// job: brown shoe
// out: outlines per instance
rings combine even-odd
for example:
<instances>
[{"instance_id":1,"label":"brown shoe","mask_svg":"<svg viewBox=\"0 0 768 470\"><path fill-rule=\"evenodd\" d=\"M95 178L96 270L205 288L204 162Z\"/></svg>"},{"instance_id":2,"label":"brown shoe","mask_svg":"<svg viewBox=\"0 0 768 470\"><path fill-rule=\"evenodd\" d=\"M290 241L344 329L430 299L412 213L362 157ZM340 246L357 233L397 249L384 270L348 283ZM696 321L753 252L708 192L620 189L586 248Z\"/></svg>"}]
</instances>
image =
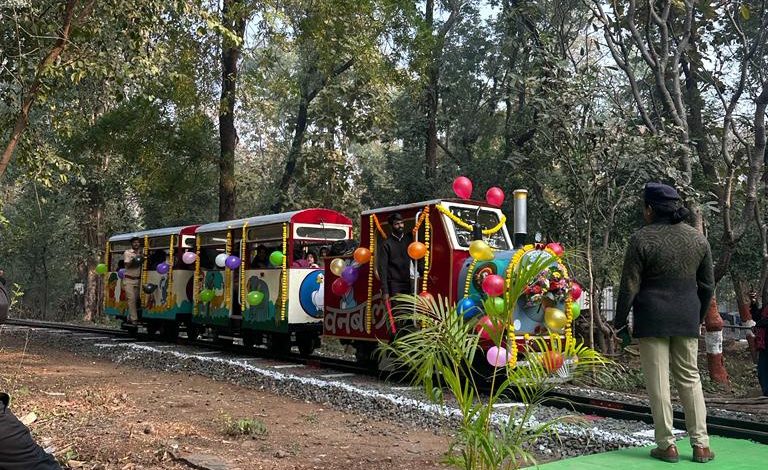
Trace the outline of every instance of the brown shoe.
<instances>
[{"instance_id":1,"label":"brown shoe","mask_svg":"<svg viewBox=\"0 0 768 470\"><path fill-rule=\"evenodd\" d=\"M679 460L679 455L676 446L673 444L666 449L662 449L658 447L654 449L650 452L651 457L667 462L672 463L677 463Z\"/></svg>"},{"instance_id":2,"label":"brown shoe","mask_svg":"<svg viewBox=\"0 0 768 470\"><path fill-rule=\"evenodd\" d=\"M699 463L706 463L710 461L715 459L715 453L711 451L709 447L693 447L693 461Z\"/></svg>"}]
</instances>

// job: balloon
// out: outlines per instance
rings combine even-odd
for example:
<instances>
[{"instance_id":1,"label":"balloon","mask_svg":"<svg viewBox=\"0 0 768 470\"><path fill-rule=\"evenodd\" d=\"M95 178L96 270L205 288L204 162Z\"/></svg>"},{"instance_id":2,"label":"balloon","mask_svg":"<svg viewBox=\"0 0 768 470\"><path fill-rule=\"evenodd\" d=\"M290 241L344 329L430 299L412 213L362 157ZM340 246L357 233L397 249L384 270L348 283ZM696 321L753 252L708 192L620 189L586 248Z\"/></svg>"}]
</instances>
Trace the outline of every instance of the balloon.
<instances>
[{"instance_id":1,"label":"balloon","mask_svg":"<svg viewBox=\"0 0 768 470\"><path fill-rule=\"evenodd\" d=\"M562 354L558 351L554 350L549 350L542 355L542 364L547 371L551 373L556 371L562 367L564 363L564 359Z\"/></svg>"},{"instance_id":2,"label":"balloon","mask_svg":"<svg viewBox=\"0 0 768 470\"><path fill-rule=\"evenodd\" d=\"M342 278L337 278L332 284L331 289L334 294L340 297L345 295L350 289L350 285Z\"/></svg>"},{"instance_id":3,"label":"balloon","mask_svg":"<svg viewBox=\"0 0 768 470\"><path fill-rule=\"evenodd\" d=\"M461 176L455 179L452 186L454 192L459 198L464 199L469 199L471 195L473 188L472 182L467 177Z\"/></svg>"},{"instance_id":4,"label":"balloon","mask_svg":"<svg viewBox=\"0 0 768 470\"><path fill-rule=\"evenodd\" d=\"M154 293L158 286L155 284L151 284L151 283L143 286L143 290L146 294L150 294Z\"/></svg>"},{"instance_id":5,"label":"balloon","mask_svg":"<svg viewBox=\"0 0 768 470\"><path fill-rule=\"evenodd\" d=\"M275 251L270 254L269 259L270 263L274 266L281 266L283 262L284 254L280 251Z\"/></svg>"},{"instance_id":6,"label":"balloon","mask_svg":"<svg viewBox=\"0 0 768 470\"><path fill-rule=\"evenodd\" d=\"M264 293L260 291L252 291L247 294L246 298L248 305L253 306L257 306L263 301L264 297Z\"/></svg>"},{"instance_id":7,"label":"balloon","mask_svg":"<svg viewBox=\"0 0 768 470\"><path fill-rule=\"evenodd\" d=\"M420 242L412 242L407 249L409 256L413 259L418 260L423 258L426 254L427 250L426 245Z\"/></svg>"},{"instance_id":8,"label":"balloon","mask_svg":"<svg viewBox=\"0 0 768 470\"><path fill-rule=\"evenodd\" d=\"M354 252L353 256L356 262L360 264L365 264L369 262L371 258L371 253L369 249L362 247L358 247Z\"/></svg>"},{"instance_id":9,"label":"balloon","mask_svg":"<svg viewBox=\"0 0 768 470\"><path fill-rule=\"evenodd\" d=\"M233 270L234 270L238 268L241 264L241 260L238 256L232 255L231 255L226 258L225 264L228 269Z\"/></svg>"},{"instance_id":10,"label":"balloon","mask_svg":"<svg viewBox=\"0 0 768 470\"><path fill-rule=\"evenodd\" d=\"M427 302L429 303L434 302L434 298L431 293L427 291L423 291L418 294L419 297L423 299Z\"/></svg>"},{"instance_id":11,"label":"balloon","mask_svg":"<svg viewBox=\"0 0 768 470\"><path fill-rule=\"evenodd\" d=\"M457 312L461 315L466 319L471 318L483 312L481 310L477 305L477 303L475 299L471 297L466 297L460 301L457 307Z\"/></svg>"},{"instance_id":12,"label":"balloon","mask_svg":"<svg viewBox=\"0 0 768 470\"><path fill-rule=\"evenodd\" d=\"M99 263L95 268L95 272L98 274L105 274L108 272L108 268L106 264L102 263Z\"/></svg>"},{"instance_id":13,"label":"balloon","mask_svg":"<svg viewBox=\"0 0 768 470\"><path fill-rule=\"evenodd\" d=\"M546 248L549 248L555 255L559 257L563 255L564 251L564 249L561 244L553 242L546 245Z\"/></svg>"},{"instance_id":14,"label":"balloon","mask_svg":"<svg viewBox=\"0 0 768 470\"><path fill-rule=\"evenodd\" d=\"M505 306L505 300L501 297L490 297L485 301L486 312L496 315L500 315L504 312Z\"/></svg>"},{"instance_id":15,"label":"balloon","mask_svg":"<svg viewBox=\"0 0 768 470\"><path fill-rule=\"evenodd\" d=\"M213 300L215 296L215 295L214 291L209 289L205 289L200 292L200 293L199 297L202 302L207 303Z\"/></svg>"},{"instance_id":16,"label":"balloon","mask_svg":"<svg viewBox=\"0 0 768 470\"><path fill-rule=\"evenodd\" d=\"M217 255L215 259L215 263L218 267L223 268L226 266L226 263L228 256L226 253L221 253Z\"/></svg>"},{"instance_id":17,"label":"balloon","mask_svg":"<svg viewBox=\"0 0 768 470\"><path fill-rule=\"evenodd\" d=\"M544 322L548 329L557 332L561 333L566 325L567 321L566 314L561 310L553 307L549 307L545 309Z\"/></svg>"},{"instance_id":18,"label":"balloon","mask_svg":"<svg viewBox=\"0 0 768 470\"><path fill-rule=\"evenodd\" d=\"M346 264L344 260L340 258L335 258L330 264L330 269L333 274L340 277L343 273L344 269L346 268Z\"/></svg>"},{"instance_id":19,"label":"balloon","mask_svg":"<svg viewBox=\"0 0 768 470\"><path fill-rule=\"evenodd\" d=\"M348 284L350 285L354 284L358 277L359 271L357 267L351 266L347 266L342 272L341 278Z\"/></svg>"},{"instance_id":20,"label":"balloon","mask_svg":"<svg viewBox=\"0 0 768 470\"><path fill-rule=\"evenodd\" d=\"M489 261L494 259L494 253L492 249L485 241L481 240L475 240L470 243L469 248L470 256L479 261Z\"/></svg>"},{"instance_id":21,"label":"balloon","mask_svg":"<svg viewBox=\"0 0 768 470\"><path fill-rule=\"evenodd\" d=\"M571 305L571 311L572 321L574 321L580 316L581 312L581 306L576 302L572 302Z\"/></svg>"},{"instance_id":22,"label":"balloon","mask_svg":"<svg viewBox=\"0 0 768 470\"><path fill-rule=\"evenodd\" d=\"M494 347L489 348L486 354L486 358L489 364L495 367L503 367L509 360L509 354L507 350L503 347L492 346Z\"/></svg>"},{"instance_id":23,"label":"balloon","mask_svg":"<svg viewBox=\"0 0 768 470\"><path fill-rule=\"evenodd\" d=\"M170 266L167 262L163 262L159 264L158 264L156 268L157 273L162 275L167 274L170 270Z\"/></svg>"},{"instance_id":24,"label":"balloon","mask_svg":"<svg viewBox=\"0 0 768 470\"><path fill-rule=\"evenodd\" d=\"M189 251L190 252L185 252L182 256L182 261L186 264L192 264L196 262L197 257L196 253Z\"/></svg>"},{"instance_id":25,"label":"balloon","mask_svg":"<svg viewBox=\"0 0 768 470\"><path fill-rule=\"evenodd\" d=\"M503 190L497 187L491 187L486 193L486 201L491 205L497 207L501 207L503 203L505 196Z\"/></svg>"},{"instance_id":26,"label":"balloon","mask_svg":"<svg viewBox=\"0 0 768 470\"><path fill-rule=\"evenodd\" d=\"M582 289L580 285L578 283L574 282L571 287L571 296L573 300L577 300L581 297L582 293Z\"/></svg>"},{"instance_id":27,"label":"balloon","mask_svg":"<svg viewBox=\"0 0 768 470\"><path fill-rule=\"evenodd\" d=\"M126 270L125 268L120 268L117 273L119 278L122 279L124 279L125 278Z\"/></svg>"},{"instance_id":28,"label":"balloon","mask_svg":"<svg viewBox=\"0 0 768 470\"><path fill-rule=\"evenodd\" d=\"M504 287L505 283L503 278L500 276L495 274L487 275L483 281L482 286L483 291L488 295L492 297L497 297L501 295L504 291Z\"/></svg>"},{"instance_id":29,"label":"balloon","mask_svg":"<svg viewBox=\"0 0 768 470\"><path fill-rule=\"evenodd\" d=\"M485 316L477 323L476 330L479 334L481 342L496 342L496 340L501 341L501 337L504 330L504 324L502 321L498 320L494 323L489 316Z\"/></svg>"}]
</instances>

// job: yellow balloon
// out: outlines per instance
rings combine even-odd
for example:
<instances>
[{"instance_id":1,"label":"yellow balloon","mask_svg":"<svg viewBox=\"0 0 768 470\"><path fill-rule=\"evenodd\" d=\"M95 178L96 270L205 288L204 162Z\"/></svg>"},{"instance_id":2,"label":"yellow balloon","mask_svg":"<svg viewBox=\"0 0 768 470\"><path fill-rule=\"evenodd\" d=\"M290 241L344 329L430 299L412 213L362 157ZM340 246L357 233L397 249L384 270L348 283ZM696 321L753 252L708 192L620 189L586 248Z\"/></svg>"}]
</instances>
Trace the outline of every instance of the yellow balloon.
<instances>
[{"instance_id":1,"label":"yellow balloon","mask_svg":"<svg viewBox=\"0 0 768 470\"><path fill-rule=\"evenodd\" d=\"M567 318L565 314L562 310L556 308L550 307L545 309L544 322L548 329L562 334L567 322Z\"/></svg>"},{"instance_id":2,"label":"yellow balloon","mask_svg":"<svg viewBox=\"0 0 768 470\"><path fill-rule=\"evenodd\" d=\"M475 259L479 261L489 261L494 258L494 254L492 249L485 241L481 240L475 240L470 243L469 250L471 256Z\"/></svg>"},{"instance_id":3,"label":"yellow balloon","mask_svg":"<svg viewBox=\"0 0 768 470\"><path fill-rule=\"evenodd\" d=\"M336 276L341 277L342 273L346 266L346 264L343 259L337 258L332 261L330 265L330 269Z\"/></svg>"}]
</instances>

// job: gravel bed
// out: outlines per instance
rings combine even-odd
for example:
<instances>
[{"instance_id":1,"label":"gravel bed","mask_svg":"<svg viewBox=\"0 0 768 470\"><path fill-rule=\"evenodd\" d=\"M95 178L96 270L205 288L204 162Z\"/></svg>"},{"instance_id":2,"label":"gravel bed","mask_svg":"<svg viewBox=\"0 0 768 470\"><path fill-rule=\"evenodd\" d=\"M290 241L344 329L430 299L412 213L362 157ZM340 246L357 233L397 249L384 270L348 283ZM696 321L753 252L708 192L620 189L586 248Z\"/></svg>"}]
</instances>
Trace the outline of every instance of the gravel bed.
<instances>
[{"instance_id":1,"label":"gravel bed","mask_svg":"<svg viewBox=\"0 0 768 470\"><path fill-rule=\"evenodd\" d=\"M600 398L604 399L624 402L637 405L650 406L648 397L597 388L571 385L565 385L557 388L562 392L592 398ZM717 406L723 406L716 403L707 403L707 415L741 420L768 423L768 413L754 413L724 409ZM682 405L676 402L672 404L675 411L683 411Z\"/></svg>"},{"instance_id":2,"label":"gravel bed","mask_svg":"<svg viewBox=\"0 0 768 470\"><path fill-rule=\"evenodd\" d=\"M104 359L121 364L167 372L179 372L202 375L214 379L256 388L296 399L314 402L342 410L349 410L396 422L402 422L442 432L453 433L460 423L459 410L449 404L442 406L428 402L417 388L399 387L369 378L350 377L346 380L319 377L333 371L275 366L260 358L215 357L216 353L168 345L103 339L88 340L89 335L7 326L2 329L3 334L44 344L48 347L61 348L76 354ZM592 419L585 417L585 422L560 424L556 427L560 438L549 436L541 438L535 443L535 452L550 458L556 458L589 454L625 447L653 444L651 426L635 421L624 421L607 418ZM534 426L564 414L580 416L576 413L549 407L540 407L528 425ZM493 418L496 423L506 422L517 407L501 405Z\"/></svg>"}]
</instances>

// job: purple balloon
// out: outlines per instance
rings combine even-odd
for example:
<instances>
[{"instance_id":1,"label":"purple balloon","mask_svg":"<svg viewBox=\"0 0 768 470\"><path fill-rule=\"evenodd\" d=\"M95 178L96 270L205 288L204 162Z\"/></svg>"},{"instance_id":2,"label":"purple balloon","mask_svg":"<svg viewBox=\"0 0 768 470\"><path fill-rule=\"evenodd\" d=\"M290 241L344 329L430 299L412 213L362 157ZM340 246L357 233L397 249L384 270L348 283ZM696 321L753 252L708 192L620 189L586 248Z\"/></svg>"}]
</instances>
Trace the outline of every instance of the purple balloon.
<instances>
[{"instance_id":1,"label":"purple balloon","mask_svg":"<svg viewBox=\"0 0 768 470\"><path fill-rule=\"evenodd\" d=\"M125 277L126 269L124 268L122 268L118 270L117 274L120 279L124 279Z\"/></svg>"},{"instance_id":2,"label":"purple balloon","mask_svg":"<svg viewBox=\"0 0 768 470\"><path fill-rule=\"evenodd\" d=\"M182 255L182 259L185 264L191 264L195 262L197 257L195 253L190 251L187 252L186 252Z\"/></svg>"},{"instance_id":3,"label":"purple balloon","mask_svg":"<svg viewBox=\"0 0 768 470\"><path fill-rule=\"evenodd\" d=\"M165 262L158 264L156 270L159 274L163 275L168 273L170 269L170 265Z\"/></svg>"},{"instance_id":4,"label":"purple balloon","mask_svg":"<svg viewBox=\"0 0 768 470\"><path fill-rule=\"evenodd\" d=\"M232 255L228 256L225 262L226 267L227 267L232 270L236 269L240 266L241 262L240 258L236 256Z\"/></svg>"},{"instance_id":5,"label":"purple balloon","mask_svg":"<svg viewBox=\"0 0 768 470\"><path fill-rule=\"evenodd\" d=\"M354 284L358 277L359 272L357 267L351 266L347 266L343 271L341 277L346 283L350 285Z\"/></svg>"}]
</instances>

